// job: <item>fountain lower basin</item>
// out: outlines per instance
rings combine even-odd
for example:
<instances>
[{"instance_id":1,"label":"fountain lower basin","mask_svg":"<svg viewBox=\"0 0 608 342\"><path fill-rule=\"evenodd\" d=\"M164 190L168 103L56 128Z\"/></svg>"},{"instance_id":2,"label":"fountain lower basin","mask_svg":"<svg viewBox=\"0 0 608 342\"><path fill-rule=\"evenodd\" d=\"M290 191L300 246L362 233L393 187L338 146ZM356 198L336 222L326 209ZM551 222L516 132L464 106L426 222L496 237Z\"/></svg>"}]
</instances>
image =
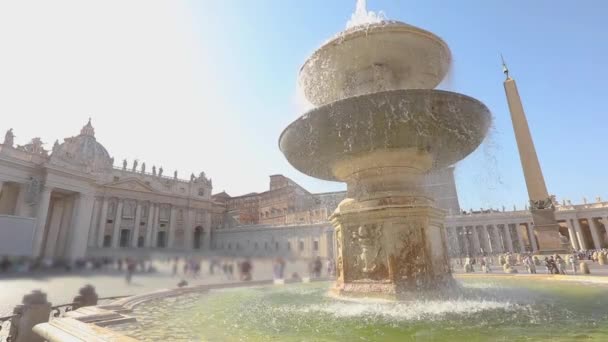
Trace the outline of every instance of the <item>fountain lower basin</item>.
<instances>
[{"instance_id":1,"label":"fountain lower basin","mask_svg":"<svg viewBox=\"0 0 608 342\"><path fill-rule=\"evenodd\" d=\"M427 299L421 298L412 301L398 302L373 299L347 299L328 296L329 283L319 283L220 290L204 294L194 294L145 303L135 308L133 313L139 322L112 328L143 341L176 340L243 341L300 341L304 340L325 341L350 341L357 340L390 341L484 341L529 339L537 341L607 340L608 326L600 323L606 320L607 285L557 281L540 277L487 277L459 279L460 290L445 294L444 298Z\"/></svg>"},{"instance_id":2,"label":"fountain lower basin","mask_svg":"<svg viewBox=\"0 0 608 342\"><path fill-rule=\"evenodd\" d=\"M348 98L313 109L292 123L284 130L279 139L279 147L291 165L303 173L317 178L334 181L345 181L335 169L339 164L352 165L355 158L378 151L388 151L413 149L432 158L430 168L437 169L451 165L467 156L481 143L491 124L491 114L487 107L476 99L460 94L446 91L427 89L408 89L387 91ZM382 161L393 162L385 158L375 158L374 164L380 166ZM404 163L418 159L404 156L399 159Z\"/></svg>"}]
</instances>

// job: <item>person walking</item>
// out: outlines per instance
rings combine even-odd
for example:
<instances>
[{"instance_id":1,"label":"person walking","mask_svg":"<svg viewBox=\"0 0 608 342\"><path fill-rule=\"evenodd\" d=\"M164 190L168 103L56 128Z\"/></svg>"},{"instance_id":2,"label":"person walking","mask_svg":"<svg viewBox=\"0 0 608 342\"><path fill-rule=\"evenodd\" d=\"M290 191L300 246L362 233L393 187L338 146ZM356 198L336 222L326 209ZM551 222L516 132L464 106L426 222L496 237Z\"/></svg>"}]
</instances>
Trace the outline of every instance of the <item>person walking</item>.
<instances>
[{"instance_id":1,"label":"person walking","mask_svg":"<svg viewBox=\"0 0 608 342\"><path fill-rule=\"evenodd\" d=\"M126 261L126 280L127 284L130 284L132 279L132 276L135 270L136 266L136 265L135 261L130 258L127 258Z\"/></svg>"},{"instance_id":2,"label":"person walking","mask_svg":"<svg viewBox=\"0 0 608 342\"><path fill-rule=\"evenodd\" d=\"M573 253L573 254L569 256L569 262L572 268L572 271L575 276L577 273L577 271L578 257L576 253Z\"/></svg>"}]
</instances>

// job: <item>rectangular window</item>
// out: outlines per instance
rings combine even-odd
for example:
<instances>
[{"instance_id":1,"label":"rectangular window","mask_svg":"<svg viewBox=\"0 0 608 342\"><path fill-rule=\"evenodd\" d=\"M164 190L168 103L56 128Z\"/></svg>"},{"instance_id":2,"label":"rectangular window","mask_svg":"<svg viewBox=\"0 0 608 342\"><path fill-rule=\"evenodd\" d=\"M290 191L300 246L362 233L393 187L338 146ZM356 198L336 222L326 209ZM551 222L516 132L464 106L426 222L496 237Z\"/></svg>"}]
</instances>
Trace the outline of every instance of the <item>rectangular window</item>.
<instances>
[{"instance_id":1,"label":"rectangular window","mask_svg":"<svg viewBox=\"0 0 608 342\"><path fill-rule=\"evenodd\" d=\"M318 251L319 249L319 243L318 241L314 241L313 244L313 249L314 251Z\"/></svg>"},{"instance_id":2,"label":"rectangular window","mask_svg":"<svg viewBox=\"0 0 608 342\"><path fill-rule=\"evenodd\" d=\"M303 241L299 241L299 250L302 251L304 250L304 243Z\"/></svg>"}]
</instances>

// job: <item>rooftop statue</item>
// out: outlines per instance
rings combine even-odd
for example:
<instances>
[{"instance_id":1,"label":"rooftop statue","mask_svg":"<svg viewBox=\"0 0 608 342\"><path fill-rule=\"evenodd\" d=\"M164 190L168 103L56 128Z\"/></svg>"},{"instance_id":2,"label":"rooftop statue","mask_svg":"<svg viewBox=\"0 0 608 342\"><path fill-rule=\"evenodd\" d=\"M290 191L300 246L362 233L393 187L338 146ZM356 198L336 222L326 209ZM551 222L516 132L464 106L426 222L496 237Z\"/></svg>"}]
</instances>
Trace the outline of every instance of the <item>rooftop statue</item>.
<instances>
[{"instance_id":1,"label":"rooftop statue","mask_svg":"<svg viewBox=\"0 0 608 342\"><path fill-rule=\"evenodd\" d=\"M11 128L6 132L3 144L5 146L13 147L14 142L14 138L13 129Z\"/></svg>"}]
</instances>

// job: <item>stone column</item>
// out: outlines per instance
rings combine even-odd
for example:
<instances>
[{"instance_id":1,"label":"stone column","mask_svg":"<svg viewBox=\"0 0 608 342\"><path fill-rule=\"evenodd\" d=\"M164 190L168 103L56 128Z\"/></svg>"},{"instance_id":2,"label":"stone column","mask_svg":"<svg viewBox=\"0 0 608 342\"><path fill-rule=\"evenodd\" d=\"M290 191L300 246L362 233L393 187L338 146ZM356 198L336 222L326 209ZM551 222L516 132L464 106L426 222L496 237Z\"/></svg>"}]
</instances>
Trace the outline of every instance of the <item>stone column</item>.
<instances>
[{"instance_id":1,"label":"stone column","mask_svg":"<svg viewBox=\"0 0 608 342\"><path fill-rule=\"evenodd\" d=\"M69 240L70 242L68 247L67 256L69 260L73 261L84 257L86 253L87 244L87 239L89 234L89 230L91 226L91 219L95 198L92 194L80 193L77 198L75 208L76 212L74 221L69 236Z\"/></svg>"},{"instance_id":2,"label":"stone column","mask_svg":"<svg viewBox=\"0 0 608 342\"><path fill-rule=\"evenodd\" d=\"M196 218L196 213L195 209L188 208L186 212L185 222L184 237L184 250L189 251L193 249L194 229Z\"/></svg>"},{"instance_id":3,"label":"stone column","mask_svg":"<svg viewBox=\"0 0 608 342\"><path fill-rule=\"evenodd\" d=\"M27 185L25 184L18 184L19 193L18 194L16 202L15 211L15 215L18 216L24 216L29 217L30 213L27 207L28 206L25 200L26 196L27 189Z\"/></svg>"},{"instance_id":4,"label":"stone column","mask_svg":"<svg viewBox=\"0 0 608 342\"><path fill-rule=\"evenodd\" d=\"M38 206L36 212L36 229L34 234L33 249L33 256L37 257L41 256L42 248L44 237L46 224L49 208L51 193L53 188L43 187L38 203Z\"/></svg>"},{"instance_id":5,"label":"stone column","mask_svg":"<svg viewBox=\"0 0 608 342\"><path fill-rule=\"evenodd\" d=\"M90 247L94 247L96 244L96 240L97 228L99 224L99 213L101 208L100 208L102 204L102 199L99 199L95 198L94 203L92 215L90 222L90 226L88 238L88 244L86 244Z\"/></svg>"},{"instance_id":6,"label":"stone column","mask_svg":"<svg viewBox=\"0 0 608 342\"><path fill-rule=\"evenodd\" d=\"M174 243L175 235L177 228L177 212L178 208L176 206L172 205L170 213L169 224L169 226L167 232L167 248L172 249L170 248L174 248Z\"/></svg>"},{"instance_id":7,"label":"stone column","mask_svg":"<svg viewBox=\"0 0 608 342\"><path fill-rule=\"evenodd\" d=\"M150 203L149 202L148 209L148 216L146 232L145 245L145 247L149 248L150 247L154 247L152 243L153 243L153 235L154 219L156 204Z\"/></svg>"},{"instance_id":8,"label":"stone column","mask_svg":"<svg viewBox=\"0 0 608 342\"><path fill-rule=\"evenodd\" d=\"M570 219L566 219L566 222L568 230L570 237L571 246L572 246L574 250L580 250L580 248L575 230L572 223Z\"/></svg>"},{"instance_id":9,"label":"stone column","mask_svg":"<svg viewBox=\"0 0 608 342\"><path fill-rule=\"evenodd\" d=\"M137 247L138 245L139 232L141 219L141 215L142 207L141 202L138 201L137 204L135 214L134 224L135 224L133 233L132 238L132 247Z\"/></svg>"},{"instance_id":10,"label":"stone column","mask_svg":"<svg viewBox=\"0 0 608 342\"><path fill-rule=\"evenodd\" d=\"M113 248L117 248L119 247L120 235L120 228L122 217L123 200L119 198L117 205L115 218L113 231L112 240L112 246Z\"/></svg>"},{"instance_id":11,"label":"stone column","mask_svg":"<svg viewBox=\"0 0 608 342\"><path fill-rule=\"evenodd\" d=\"M473 237L473 244L474 248L473 252L473 256L480 254L481 246L478 233L477 232L476 226L470 226L471 230L469 231L472 233Z\"/></svg>"},{"instance_id":12,"label":"stone column","mask_svg":"<svg viewBox=\"0 0 608 342\"><path fill-rule=\"evenodd\" d=\"M594 245L595 245L595 249L599 249L602 248L601 240L600 239L598 230L597 225L593 217L591 217L587 219L589 224L589 229L590 229Z\"/></svg>"},{"instance_id":13,"label":"stone column","mask_svg":"<svg viewBox=\"0 0 608 342\"><path fill-rule=\"evenodd\" d=\"M494 237L494 242L492 245L492 254L501 253L504 251L504 247L502 243L502 239L500 235L499 229L497 225L490 225L492 228L492 234Z\"/></svg>"},{"instance_id":14,"label":"stone column","mask_svg":"<svg viewBox=\"0 0 608 342\"><path fill-rule=\"evenodd\" d=\"M205 238L203 242L203 246L204 250L210 250L211 245L211 241L213 233L211 227L211 215L209 210L205 210L204 215L204 226Z\"/></svg>"},{"instance_id":15,"label":"stone column","mask_svg":"<svg viewBox=\"0 0 608 342\"><path fill-rule=\"evenodd\" d=\"M155 206L152 229L152 247L156 248L157 246L158 225L159 218L160 204L155 204Z\"/></svg>"},{"instance_id":16,"label":"stone column","mask_svg":"<svg viewBox=\"0 0 608 342\"><path fill-rule=\"evenodd\" d=\"M526 252L526 251L523 238L520 231L520 225L521 224L517 223L515 225L515 230L519 245L519 252L522 253Z\"/></svg>"},{"instance_id":17,"label":"stone column","mask_svg":"<svg viewBox=\"0 0 608 342\"><path fill-rule=\"evenodd\" d=\"M587 244L586 240L584 238L580 224L579 219L575 217L575 218L570 219L575 229L576 235L577 236L580 248L584 250L590 249L590 248Z\"/></svg>"},{"instance_id":18,"label":"stone column","mask_svg":"<svg viewBox=\"0 0 608 342\"><path fill-rule=\"evenodd\" d=\"M107 218L108 202L109 204L108 198L103 197L102 200L103 202L101 210L101 215L100 215L98 224L97 229L97 246L102 249L104 240L105 234L105 230L107 222Z\"/></svg>"},{"instance_id":19,"label":"stone column","mask_svg":"<svg viewBox=\"0 0 608 342\"><path fill-rule=\"evenodd\" d=\"M52 201L49 205L52 208L50 216L48 220L48 230L44 244L43 252L44 258L53 258L55 255L56 245L58 241L65 204L65 200L59 198Z\"/></svg>"},{"instance_id":20,"label":"stone column","mask_svg":"<svg viewBox=\"0 0 608 342\"><path fill-rule=\"evenodd\" d=\"M55 249L55 257L65 257L68 244L68 240L73 224L76 220L76 215L78 208L76 208L77 203L76 202L75 196L69 196L64 199L64 208L60 226L59 231L57 242ZM47 226L47 231L51 228Z\"/></svg>"},{"instance_id":21,"label":"stone column","mask_svg":"<svg viewBox=\"0 0 608 342\"><path fill-rule=\"evenodd\" d=\"M512 253L514 252L514 248L511 233L508 224L503 224L504 228L504 235L506 238L506 242L508 251Z\"/></svg>"},{"instance_id":22,"label":"stone column","mask_svg":"<svg viewBox=\"0 0 608 342\"><path fill-rule=\"evenodd\" d=\"M44 338L37 335L33 330L34 326L38 324L48 322L51 311L51 304L47 300L46 294L36 289L29 294L24 296L21 304L14 308L13 314L18 314L17 318L13 318L11 322L12 325L11 332L16 331L16 335L13 338L12 342L44 342Z\"/></svg>"},{"instance_id":23,"label":"stone column","mask_svg":"<svg viewBox=\"0 0 608 342\"><path fill-rule=\"evenodd\" d=\"M532 249L534 253L538 251L538 245L536 239L535 232L534 234L534 229L531 223L526 223L526 225L529 237L530 237L530 241Z\"/></svg>"}]
</instances>

